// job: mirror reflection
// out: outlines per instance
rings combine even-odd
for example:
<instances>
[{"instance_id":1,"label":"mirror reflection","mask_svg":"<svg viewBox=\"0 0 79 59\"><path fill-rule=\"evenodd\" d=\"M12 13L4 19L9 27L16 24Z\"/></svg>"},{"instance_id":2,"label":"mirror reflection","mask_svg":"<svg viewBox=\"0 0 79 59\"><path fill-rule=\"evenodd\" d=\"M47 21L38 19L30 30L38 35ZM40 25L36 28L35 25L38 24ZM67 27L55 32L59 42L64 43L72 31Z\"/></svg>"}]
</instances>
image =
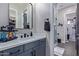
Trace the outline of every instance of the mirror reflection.
<instances>
[{"instance_id":1,"label":"mirror reflection","mask_svg":"<svg viewBox=\"0 0 79 59\"><path fill-rule=\"evenodd\" d=\"M15 28L18 29L16 28L21 29L32 29L33 25L33 17L32 12L33 14L32 9L33 11L32 6L33 8L32 4L28 3L13 3L9 4L9 25L12 25L14 29Z\"/></svg>"}]
</instances>

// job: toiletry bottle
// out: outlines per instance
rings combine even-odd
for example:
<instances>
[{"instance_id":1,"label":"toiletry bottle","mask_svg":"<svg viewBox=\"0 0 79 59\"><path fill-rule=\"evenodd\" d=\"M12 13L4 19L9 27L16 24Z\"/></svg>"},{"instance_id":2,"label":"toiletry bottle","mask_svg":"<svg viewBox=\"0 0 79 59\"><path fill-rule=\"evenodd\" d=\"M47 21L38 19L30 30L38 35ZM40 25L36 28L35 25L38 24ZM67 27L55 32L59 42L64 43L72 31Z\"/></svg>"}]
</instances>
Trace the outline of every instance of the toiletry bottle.
<instances>
[{"instance_id":1,"label":"toiletry bottle","mask_svg":"<svg viewBox=\"0 0 79 59\"><path fill-rule=\"evenodd\" d=\"M30 36L33 36L33 34L31 30Z\"/></svg>"},{"instance_id":2,"label":"toiletry bottle","mask_svg":"<svg viewBox=\"0 0 79 59\"><path fill-rule=\"evenodd\" d=\"M1 40L1 32L0 34L0 42Z\"/></svg>"},{"instance_id":3,"label":"toiletry bottle","mask_svg":"<svg viewBox=\"0 0 79 59\"><path fill-rule=\"evenodd\" d=\"M24 38L26 38L26 33L24 33Z\"/></svg>"},{"instance_id":4,"label":"toiletry bottle","mask_svg":"<svg viewBox=\"0 0 79 59\"><path fill-rule=\"evenodd\" d=\"M2 42L7 41L6 34L7 36L6 32L2 32L1 35L1 41L4 41Z\"/></svg>"}]
</instances>

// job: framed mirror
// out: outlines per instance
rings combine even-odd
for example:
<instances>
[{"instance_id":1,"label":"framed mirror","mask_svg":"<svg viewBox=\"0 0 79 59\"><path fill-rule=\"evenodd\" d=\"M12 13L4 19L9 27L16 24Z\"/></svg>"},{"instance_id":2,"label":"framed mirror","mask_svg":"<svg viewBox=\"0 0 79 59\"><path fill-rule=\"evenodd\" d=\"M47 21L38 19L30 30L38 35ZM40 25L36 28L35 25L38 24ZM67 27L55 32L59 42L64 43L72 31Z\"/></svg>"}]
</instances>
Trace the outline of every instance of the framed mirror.
<instances>
[{"instance_id":1,"label":"framed mirror","mask_svg":"<svg viewBox=\"0 0 79 59\"><path fill-rule=\"evenodd\" d=\"M13 28L18 29L32 29L33 27L33 5L30 3L10 3L9 6L9 25L13 26Z\"/></svg>"}]
</instances>

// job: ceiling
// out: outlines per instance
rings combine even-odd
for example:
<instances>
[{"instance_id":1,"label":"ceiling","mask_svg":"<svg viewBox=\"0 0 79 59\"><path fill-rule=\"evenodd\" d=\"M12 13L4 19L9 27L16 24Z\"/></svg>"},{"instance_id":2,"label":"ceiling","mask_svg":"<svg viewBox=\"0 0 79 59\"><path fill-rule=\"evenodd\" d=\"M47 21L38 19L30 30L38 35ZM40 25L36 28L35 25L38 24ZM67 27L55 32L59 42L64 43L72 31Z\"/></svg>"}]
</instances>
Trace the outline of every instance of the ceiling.
<instances>
[{"instance_id":1,"label":"ceiling","mask_svg":"<svg viewBox=\"0 0 79 59\"><path fill-rule=\"evenodd\" d=\"M77 4L75 3L57 3L57 6L59 10L62 9L75 5Z\"/></svg>"},{"instance_id":2,"label":"ceiling","mask_svg":"<svg viewBox=\"0 0 79 59\"><path fill-rule=\"evenodd\" d=\"M76 13L71 13L66 15L67 17L67 19L74 19L72 18L76 17Z\"/></svg>"}]
</instances>

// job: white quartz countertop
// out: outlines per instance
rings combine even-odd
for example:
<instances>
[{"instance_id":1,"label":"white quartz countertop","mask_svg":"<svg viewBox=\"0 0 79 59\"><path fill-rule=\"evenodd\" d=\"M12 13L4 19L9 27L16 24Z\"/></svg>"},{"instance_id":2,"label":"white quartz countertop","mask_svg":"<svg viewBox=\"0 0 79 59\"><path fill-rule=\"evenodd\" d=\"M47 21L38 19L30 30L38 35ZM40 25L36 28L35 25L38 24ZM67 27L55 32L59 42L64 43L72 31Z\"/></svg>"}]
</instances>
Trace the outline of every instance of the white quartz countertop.
<instances>
[{"instance_id":1,"label":"white quartz countertop","mask_svg":"<svg viewBox=\"0 0 79 59\"><path fill-rule=\"evenodd\" d=\"M0 43L0 51L1 51L12 48L18 46L29 43L39 40L44 39L42 38L46 38L46 35L44 34L35 34L31 37L27 38L18 38L14 40L6 42Z\"/></svg>"}]
</instances>

